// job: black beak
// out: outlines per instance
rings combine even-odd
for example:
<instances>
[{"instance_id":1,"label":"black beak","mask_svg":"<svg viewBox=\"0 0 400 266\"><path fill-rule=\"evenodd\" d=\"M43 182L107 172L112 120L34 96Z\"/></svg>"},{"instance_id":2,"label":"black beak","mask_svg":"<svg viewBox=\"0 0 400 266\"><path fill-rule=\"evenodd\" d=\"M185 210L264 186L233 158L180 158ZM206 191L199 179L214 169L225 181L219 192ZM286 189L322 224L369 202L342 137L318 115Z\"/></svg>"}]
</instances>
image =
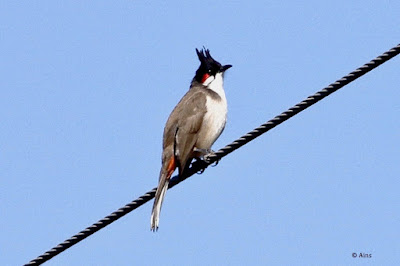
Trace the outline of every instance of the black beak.
<instances>
[{"instance_id":1,"label":"black beak","mask_svg":"<svg viewBox=\"0 0 400 266\"><path fill-rule=\"evenodd\" d=\"M224 72L228 69L232 67L232 65L225 65L221 67L221 72Z\"/></svg>"}]
</instances>

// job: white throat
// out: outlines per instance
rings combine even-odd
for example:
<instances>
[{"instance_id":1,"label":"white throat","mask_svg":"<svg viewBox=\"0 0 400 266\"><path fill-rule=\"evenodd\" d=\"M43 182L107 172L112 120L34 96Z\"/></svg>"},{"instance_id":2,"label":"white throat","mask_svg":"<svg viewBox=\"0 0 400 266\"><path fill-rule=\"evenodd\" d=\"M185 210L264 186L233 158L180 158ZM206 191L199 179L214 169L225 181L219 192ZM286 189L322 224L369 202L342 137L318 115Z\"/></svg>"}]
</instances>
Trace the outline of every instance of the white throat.
<instances>
[{"instance_id":1,"label":"white throat","mask_svg":"<svg viewBox=\"0 0 400 266\"><path fill-rule=\"evenodd\" d=\"M225 94L223 86L223 73L218 73L214 76L210 76L208 79L207 77L206 81L202 84L212 90L224 98L225 96Z\"/></svg>"},{"instance_id":2,"label":"white throat","mask_svg":"<svg viewBox=\"0 0 400 266\"><path fill-rule=\"evenodd\" d=\"M201 129L198 134L199 137L196 144L197 148L205 149L209 149L222 132L225 126L227 119L227 102L223 86L223 73L218 73L214 76L210 76L203 84L204 86L218 94L220 98L216 98L209 94L207 95L206 106L207 111L204 116L202 124Z\"/></svg>"}]
</instances>

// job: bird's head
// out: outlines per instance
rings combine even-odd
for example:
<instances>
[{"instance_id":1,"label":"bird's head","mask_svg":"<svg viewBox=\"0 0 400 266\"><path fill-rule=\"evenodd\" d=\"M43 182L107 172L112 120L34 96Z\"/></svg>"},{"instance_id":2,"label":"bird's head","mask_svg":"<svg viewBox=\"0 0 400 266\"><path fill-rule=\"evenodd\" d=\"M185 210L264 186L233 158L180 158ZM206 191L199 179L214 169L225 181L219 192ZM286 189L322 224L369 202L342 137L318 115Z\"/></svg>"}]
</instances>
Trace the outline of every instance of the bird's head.
<instances>
[{"instance_id":1,"label":"bird's head","mask_svg":"<svg viewBox=\"0 0 400 266\"><path fill-rule=\"evenodd\" d=\"M222 76L225 71L231 67L233 66L231 65L222 65L217 61L212 58L209 50L204 48L205 49L200 50L196 49L197 54L199 59L201 63L197 71L196 70L195 80L205 86L207 86L213 82L216 78L216 75L219 74Z\"/></svg>"}]
</instances>

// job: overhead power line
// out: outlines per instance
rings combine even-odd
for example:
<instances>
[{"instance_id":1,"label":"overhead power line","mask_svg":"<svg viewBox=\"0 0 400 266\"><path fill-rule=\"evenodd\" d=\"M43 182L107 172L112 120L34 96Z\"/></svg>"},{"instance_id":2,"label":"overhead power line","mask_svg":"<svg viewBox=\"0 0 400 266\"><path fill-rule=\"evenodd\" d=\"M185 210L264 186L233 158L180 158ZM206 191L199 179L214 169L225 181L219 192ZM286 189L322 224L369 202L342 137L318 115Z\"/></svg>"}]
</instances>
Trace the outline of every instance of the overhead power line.
<instances>
[{"instance_id":1,"label":"overhead power line","mask_svg":"<svg viewBox=\"0 0 400 266\"><path fill-rule=\"evenodd\" d=\"M208 162L200 161L194 162L183 177L174 176L169 184L169 188L173 187L197 172L202 171L211 164L217 161L244 145L261 135L292 117L341 88L391 59L400 53L400 43L398 45L367 63L359 68L321 90L277 116L248 133L211 155ZM142 196L95 223L41 255L24 265L39 265L47 261L89 236L103 228L154 198L156 187Z\"/></svg>"}]
</instances>

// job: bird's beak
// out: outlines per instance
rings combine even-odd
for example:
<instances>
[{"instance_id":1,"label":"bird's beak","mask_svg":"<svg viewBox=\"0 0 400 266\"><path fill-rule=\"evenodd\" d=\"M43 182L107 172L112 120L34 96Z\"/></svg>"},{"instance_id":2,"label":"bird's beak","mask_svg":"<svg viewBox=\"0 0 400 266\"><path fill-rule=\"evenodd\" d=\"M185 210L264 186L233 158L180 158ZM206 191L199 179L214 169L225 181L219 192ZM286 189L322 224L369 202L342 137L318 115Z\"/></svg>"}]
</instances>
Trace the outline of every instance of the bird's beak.
<instances>
[{"instance_id":1,"label":"bird's beak","mask_svg":"<svg viewBox=\"0 0 400 266\"><path fill-rule=\"evenodd\" d=\"M221 72L224 72L228 69L232 67L232 65L225 65L221 67Z\"/></svg>"}]
</instances>

